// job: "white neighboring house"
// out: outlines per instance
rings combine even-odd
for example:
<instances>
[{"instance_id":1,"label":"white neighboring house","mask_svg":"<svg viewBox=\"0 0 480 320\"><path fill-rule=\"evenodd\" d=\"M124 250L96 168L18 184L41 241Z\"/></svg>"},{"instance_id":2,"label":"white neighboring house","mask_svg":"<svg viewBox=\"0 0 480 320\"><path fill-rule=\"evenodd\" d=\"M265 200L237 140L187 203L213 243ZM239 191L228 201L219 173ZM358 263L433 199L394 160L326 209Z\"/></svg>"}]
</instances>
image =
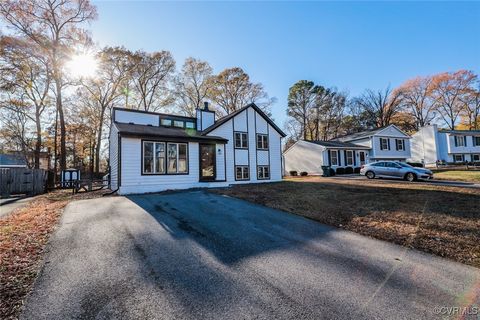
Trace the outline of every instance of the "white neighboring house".
<instances>
[{"instance_id":1,"label":"white neighboring house","mask_svg":"<svg viewBox=\"0 0 480 320\"><path fill-rule=\"evenodd\" d=\"M329 166L335 169L342 167L349 167L356 168L368 162L368 155L370 148L363 146L345 142L333 141L311 141L299 140L287 150L284 153L285 170L288 174L290 171L307 172L311 175L323 174L322 166Z\"/></svg>"},{"instance_id":2,"label":"white neighboring house","mask_svg":"<svg viewBox=\"0 0 480 320\"><path fill-rule=\"evenodd\" d=\"M365 131L337 138L330 141L308 141L300 140L284 152L285 170L286 173L293 170L300 172L305 171L311 174L322 174L321 166L329 166L335 169L342 167L349 167L356 168L366 163L383 160L401 161L404 162L411 157L410 148L410 136L394 125L389 126L373 130Z\"/></svg>"},{"instance_id":3,"label":"white neighboring house","mask_svg":"<svg viewBox=\"0 0 480 320\"><path fill-rule=\"evenodd\" d=\"M110 171L111 188L121 194L156 192L172 189L184 189L196 187L220 187L232 184L280 181L282 179L281 140L285 135L271 119L254 104L250 104L225 117L216 120L214 111L208 110L208 103L205 107L197 110L196 118L119 108L113 108L109 145Z\"/></svg>"},{"instance_id":4,"label":"white neighboring house","mask_svg":"<svg viewBox=\"0 0 480 320\"><path fill-rule=\"evenodd\" d=\"M437 125L431 125L422 128L412 136L411 143L412 147L412 161L423 162L427 165L433 165L439 162L455 163L474 162L480 162L480 130L453 130L439 129Z\"/></svg>"},{"instance_id":5,"label":"white neighboring house","mask_svg":"<svg viewBox=\"0 0 480 320\"><path fill-rule=\"evenodd\" d=\"M337 141L348 142L357 145L369 147L369 152L368 157L370 162L379 161L399 161L404 162L411 157L410 141L411 137L394 125L389 125L389 126L347 135L333 140Z\"/></svg>"}]
</instances>

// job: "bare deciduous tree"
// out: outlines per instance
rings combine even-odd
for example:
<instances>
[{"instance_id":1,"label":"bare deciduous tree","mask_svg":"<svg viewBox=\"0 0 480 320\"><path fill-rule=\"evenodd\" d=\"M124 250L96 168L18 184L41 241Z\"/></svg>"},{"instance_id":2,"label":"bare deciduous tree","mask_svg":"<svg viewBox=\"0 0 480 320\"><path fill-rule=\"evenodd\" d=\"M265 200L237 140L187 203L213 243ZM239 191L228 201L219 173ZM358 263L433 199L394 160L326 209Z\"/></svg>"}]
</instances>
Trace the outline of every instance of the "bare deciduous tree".
<instances>
[{"instance_id":1,"label":"bare deciduous tree","mask_svg":"<svg viewBox=\"0 0 480 320\"><path fill-rule=\"evenodd\" d=\"M393 116L398 112L401 101L401 93L398 89L393 91L388 87L384 90L375 91L368 89L359 97L354 99L353 103L368 117L369 121L377 127L383 127L391 124Z\"/></svg>"},{"instance_id":2,"label":"bare deciduous tree","mask_svg":"<svg viewBox=\"0 0 480 320\"><path fill-rule=\"evenodd\" d=\"M418 77L407 81L400 86L399 90L401 94L402 107L414 117L415 121L415 125L417 130L431 122L435 117L435 101L432 97L433 89L433 78L428 76L426 77Z\"/></svg>"}]
</instances>

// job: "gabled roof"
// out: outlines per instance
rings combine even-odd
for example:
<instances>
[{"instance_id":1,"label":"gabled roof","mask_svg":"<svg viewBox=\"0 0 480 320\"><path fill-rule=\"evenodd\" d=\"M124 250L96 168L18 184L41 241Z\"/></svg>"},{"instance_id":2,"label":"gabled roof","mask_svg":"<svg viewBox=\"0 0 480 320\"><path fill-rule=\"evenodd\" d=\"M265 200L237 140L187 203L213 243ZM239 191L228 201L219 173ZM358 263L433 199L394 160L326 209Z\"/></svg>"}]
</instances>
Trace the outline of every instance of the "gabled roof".
<instances>
[{"instance_id":1,"label":"gabled roof","mask_svg":"<svg viewBox=\"0 0 480 320\"><path fill-rule=\"evenodd\" d=\"M234 117L250 107L251 107L259 114L283 137L287 136L286 135L273 121L270 117L269 117L257 106L253 103L251 103L239 109L234 112L223 117L218 120L211 126L202 132L203 136L214 130Z\"/></svg>"},{"instance_id":2,"label":"gabled roof","mask_svg":"<svg viewBox=\"0 0 480 320\"><path fill-rule=\"evenodd\" d=\"M181 139L189 141L213 141L226 142L229 140L222 137L212 136L206 136L202 135L197 131L193 129L174 128L166 127L135 124L123 123L115 122L115 125L118 129L121 135L124 136L153 137L160 137L170 139Z\"/></svg>"},{"instance_id":3,"label":"gabled roof","mask_svg":"<svg viewBox=\"0 0 480 320\"><path fill-rule=\"evenodd\" d=\"M443 129L439 129L439 132L451 133L456 134L454 133L465 134L480 134L480 130L459 130Z\"/></svg>"},{"instance_id":4,"label":"gabled roof","mask_svg":"<svg viewBox=\"0 0 480 320\"><path fill-rule=\"evenodd\" d=\"M305 141L312 143L323 146L327 148L331 148L354 149L371 149L367 146L362 146L347 142L335 141Z\"/></svg>"},{"instance_id":5,"label":"gabled roof","mask_svg":"<svg viewBox=\"0 0 480 320\"><path fill-rule=\"evenodd\" d=\"M386 129L390 127L393 127L399 131L404 135L409 137L409 135L404 132L396 126L392 124L387 126L364 131L351 134L335 138L334 141L350 141L357 140L370 137L375 135Z\"/></svg>"}]
</instances>

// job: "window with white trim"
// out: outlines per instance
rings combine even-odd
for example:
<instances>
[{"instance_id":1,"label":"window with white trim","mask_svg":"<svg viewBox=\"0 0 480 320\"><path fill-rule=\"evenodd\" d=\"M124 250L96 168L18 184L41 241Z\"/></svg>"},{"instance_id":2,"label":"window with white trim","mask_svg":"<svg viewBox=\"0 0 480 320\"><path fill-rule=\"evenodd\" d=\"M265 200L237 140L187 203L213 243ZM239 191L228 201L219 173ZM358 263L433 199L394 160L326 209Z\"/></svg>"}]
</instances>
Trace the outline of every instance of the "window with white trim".
<instances>
[{"instance_id":1,"label":"window with white trim","mask_svg":"<svg viewBox=\"0 0 480 320\"><path fill-rule=\"evenodd\" d=\"M396 145L396 150L399 151L404 151L405 149L405 143L404 139L395 139Z\"/></svg>"},{"instance_id":2,"label":"window with white trim","mask_svg":"<svg viewBox=\"0 0 480 320\"><path fill-rule=\"evenodd\" d=\"M237 180L249 180L249 166L235 166L236 181Z\"/></svg>"},{"instance_id":3,"label":"window with white trim","mask_svg":"<svg viewBox=\"0 0 480 320\"><path fill-rule=\"evenodd\" d=\"M380 138L380 150L390 150L389 139L387 138Z\"/></svg>"},{"instance_id":4,"label":"window with white trim","mask_svg":"<svg viewBox=\"0 0 480 320\"><path fill-rule=\"evenodd\" d=\"M465 136L454 136L454 142L456 147L463 147L465 146L465 142L466 142Z\"/></svg>"},{"instance_id":5,"label":"window with white trim","mask_svg":"<svg viewBox=\"0 0 480 320\"><path fill-rule=\"evenodd\" d=\"M330 162L331 166L337 166L338 164L338 152L335 150L330 150Z\"/></svg>"},{"instance_id":6,"label":"window with white trim","mask_svg":"<svg viewBox=\"0 0 480 320\"><path fill-rule=\"evenodd\" d=\"M347 150L346 153L346 165L354 165L354 152L351 150Z\"/></svg>"},{"instance_id":7,"label":"window with white trim","mask_svg":"<svg viewBox=\"0 0 480 320\"><path fill-rule=\"evenodd\" d=\"M472 154L472 161L476 162L480 162L480 154Z\"/></svg>"},{"instance_id":8,"label":"window with white trim","mask_svg":"<svg viewBox=\"0 0 480 320\"><path fill-rule=\"evenodd\" d=\"M143 153L142 174L182 174L188 172L188 147L186 143L172 143L149 141L143 141Z\"/></svg>"},{"instance_id":9,"label":"window with white trim","mask_svg":"<svg viewBox=\"0 0 480 320\"><path fill-rule=\"evenodd\" d=\"M235 148L238 149L247 149L248 147L248 136L246 132L235 132L235 139L234 137L235 143Z\"/></svg>"},{"instance_id":10,"label":"window with white trim","mask_svg":"<svg viewBox=\"0 0 480 320\"><path fill-rule=\"evenodd\" d=\"M270 173L269 166L258 166L257 169L257 179L262 180L270 179Z\"/></svg>"},{"instance_id":11,"label":"window with white trim","mask_svg":"<svg viewBox=\"0 0 480 320\"><path fill-rule=\"evenodd\" d=\"M257 149L268 150L268 135L264 134L257 134Z\"/></svg>"},{"instance_id":12,"label":"window with white trim","mask_svg":"<svg viewBox=\"0 0 480 320\"><path fill-rule=\"evenodd\" d=\"M463 155L459 154L455 154L454 156L453 154L454 160L454 162L463 162L464 160Z\"/></svg>"},{"instance_id":13,"label":"window with white trim","mask_svg":"<svg viewBox=\"0 0 480 320\"><path fill-rule=\"evenodd\" d=\"M480 136L472 136L473 141L473 145L476 146L480 146Z\"/></svg>"}]
</instances>

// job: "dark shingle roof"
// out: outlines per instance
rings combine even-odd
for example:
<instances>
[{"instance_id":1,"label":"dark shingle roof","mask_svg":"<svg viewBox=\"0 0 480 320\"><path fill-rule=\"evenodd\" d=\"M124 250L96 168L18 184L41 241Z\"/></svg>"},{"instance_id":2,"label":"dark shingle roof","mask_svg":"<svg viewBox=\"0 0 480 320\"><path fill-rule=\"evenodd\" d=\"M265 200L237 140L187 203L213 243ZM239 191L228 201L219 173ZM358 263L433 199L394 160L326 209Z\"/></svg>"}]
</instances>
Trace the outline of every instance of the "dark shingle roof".
<instances>
[{"instance_id":1,"label":"dark shingle roof","mask_svg":"<svg viewBox=\"0 0 480 320\"><path fill-rule=\"evenodd\" d=\"M309 142L323 146L329 148L345 148L364 149L370 149L369 147L365 146L357 145L352 143L337 141L306 141Z\"/></svg>"},{"instance_id":2,"label":"dark shingle roof","mask_svg":"<svg viewBox=\"0 0 480 320\"><path fill-rule=\"evenodd\" d=\"M115 125L118 129L121 135L126 135L144 137L159 137L177 139L183 139L189 141L214 141L227 142L228 140L222 137L212 136L205 136L193 129L172 128L157 126L153 126L136 124L120 123L116 122Z\"/></svg>"},{"instance_id":3,"label":"dark shingle roof","mask_svg":"<svg viewBox=\"0 0 480 320\"><path fill-rule=\"evenodd\" d=\"M480 130L457 130L443 129L438 130L441 132L451 133L455 133L476 134L480 134Z\"/></svg>"},{"instance_id":4,"label":"dark shingle roof","mask_svg":"<svg viewBox=\"0 0 480 320\"><path fill-rule=\"evenodd\" d=\"M338 137L332 140L341 141L348 141L355 140L367 137L369 137L386 128L387 127L380 127L382 128L377 128L360 132L355 133L339 137Z\"/></svg>"},{"instance_id":5,"label":"dark shingle roof","mask_svg":"<svg viewBox=\"0 0 480 320\"><path fill-rule=\"evenodd\" d=\"M283 137L287 136L286 135L262 110L257 106L253 103L239 109L234 112L219 119L211 126L202 132L203 135L207 134L220 126L240 113L246 109L250 107L254 108L256 112L260 114L272 127L274 127L277 132Z\"/></svg>"}]
</instances>

